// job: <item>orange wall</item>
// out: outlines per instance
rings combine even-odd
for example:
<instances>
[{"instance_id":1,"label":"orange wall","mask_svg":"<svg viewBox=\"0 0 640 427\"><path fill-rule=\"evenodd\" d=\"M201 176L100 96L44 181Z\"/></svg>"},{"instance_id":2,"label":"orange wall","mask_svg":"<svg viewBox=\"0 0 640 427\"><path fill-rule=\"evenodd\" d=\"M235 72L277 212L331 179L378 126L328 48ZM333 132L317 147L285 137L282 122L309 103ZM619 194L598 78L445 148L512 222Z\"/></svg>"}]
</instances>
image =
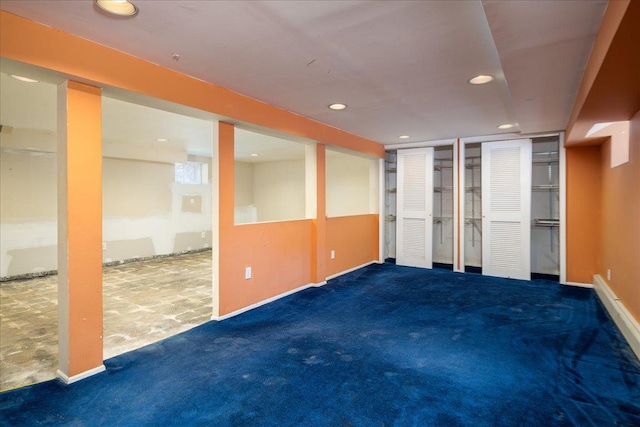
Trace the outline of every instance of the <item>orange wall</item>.
<instances>
[{"instance_id":1,"label":"orange wall","mask_svg":"<svg viewBox=\"0 0 640 427\"><path fill-rule=\"evenodd\" d=\"M310 284L323 282L326 277L375 260L378 253L378 215L363 215L325 219L325 150L323 145L317 145L317 219L238 225L234 225L233 213L234 205L234 128L232 124L220 122L219 127L219 182L224 183L220 188L219 211L220 224L219 315L223 316ZM252 279L245 279L246 266L252 268ZM330 260L329 253L330 249L336 250L336 260Z\"/></svg>"},{"instance_id":2,"label":"orange wall","mask_svg":"<svg viewBox=\"0 0 640 427\"><path fill-rule=\"evenodd\" d=\"M607 275L607 269L611 269L611 279L607 281L612 289L635 318L640 321L640 111L631 121L629 162L613 168L610 167L610 141L602 145L602 157L601 161L602 179L602 218L600 263L598 272L606 281Z\"/></svg>"},{"instance_id":3,"label":"orange wall","mask_svg":"<svg viewBox=\"0 0 640 427\"><path fill-rule=\"evenodd\" d=\"M368 215L362 215L327 218L326 249L326 254L327 275L330 276L378 259L378 221L379 217L376 213ZM331 250L335 250L335 260L330 257Z\"/></svg>"},{"instance_id":4,"label":"orange wall","mask_svg":"<svg viewBox=\"0 0 640 427\"><path fill-rule=\"evenodd\" d=\"M567 185L566 183L567 195L567 281L588 284L593 283L593 275L597 273L599 265L601 210L600 200L601 188L601 175L600 170L601 158L599 146L567 148L566 155Z\"/></svg>"},{"instance_id":5,"label":"orange wall","mask_svg":"<svg viewBox=\"0 0 640 427\"><path fill-rule=\"evenodd\" d=\"M232 229L221 230L221 235L225 236L220 243L220 316L225 315L270 298L298 288L311 282L310 270L311 220L279 222L233 226ZM252 267L252 279L245 279L245 267Z\"/></svg>"},{"instance_id":6,"label":"orange wall","mask_svg":"<svg viewBox=\"0 0 640 427\"><path fill-rule=\"evenodd\" d=\"M234 126L220 121L219 126L219 179L220 184L219 198L219 315L223 316L241 309L303 286L311 282L312 220L307 220L275 222L258 224L234 225L235 188L234 157ZM245 270L249 266L252 270L252 279L245 279Z\"/></svg>"}]
</instances>

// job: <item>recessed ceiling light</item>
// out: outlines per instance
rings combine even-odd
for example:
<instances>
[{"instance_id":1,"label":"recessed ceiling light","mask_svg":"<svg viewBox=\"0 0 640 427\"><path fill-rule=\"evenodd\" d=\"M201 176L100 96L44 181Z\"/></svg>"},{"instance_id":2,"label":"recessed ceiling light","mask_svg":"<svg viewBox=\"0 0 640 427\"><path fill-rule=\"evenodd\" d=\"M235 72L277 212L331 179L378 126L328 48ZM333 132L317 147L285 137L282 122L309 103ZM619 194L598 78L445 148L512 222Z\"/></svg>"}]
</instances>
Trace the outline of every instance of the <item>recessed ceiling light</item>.
<instances>
[{"instance_id":1,"label":"recessed ceiling light","mask_svg":"<svg viewBox=\"0 0 640 427\"><path fill-rule=\"evenodd\" d=\"M512 128L515 126L512 124L503 124L498 126L497 127L497 128L503 130Z\"/></svg>"},{"instance_id":2,"label":"recessed ceiling light","mask_svg":"<svg viewBox=\"0 0 640 427\"><path fill-rule=\"evenodd\" d=\"M95 0L96 5L101 9L113 15L124 17L130 17L134 16L138 13L138 9L134 4L127 0Z\"/></svg>"},{"instance_id":3,"label":"recessed ceiling light","mask_svg":"<svg viewBox=\"0 0 640 427\"><path fill-rule=\"evenodd\" d=\"M17 75L11 75L11 77L17 80L24 82L31 83L36 83L40 81L33 79Z\"/></svg>"},{"instance_id":4,"label":"recessed ceiling light","mask_svg":"<svg viewBox=\"0 0 640 427\"><path fill-rule=\"evenodd\" d=\"M478 76L471 78L469 81L470 84L478 85L485 84L491 82L494 78L493 76L487 75L478 75Z\"/></svg>"},{"instance_id":5,"label":"recessed ceiling light","mask_svg":"<svg viewBox=\"0 0 640 427\"><path fill-rule=\"evenodd\" d=\"M167 142L170 140L166 138L156 138L156 141L159 142Z\"/></svg>"},{"instance_id":6,"label":"recessed ceiling light","mask_svg":"<svg viewBox=\"0 0 640 427\"><path fill-rule=\"evenodd\" d=\"M340 103L334 103L329 105L329 109L336 110L343 110L347 108L347 105Z\"/></svg>"},{"instance_id":7,"label":"recessed ceiling light","mask_svg":"<svg viewBox=\"0 0 640 427\"><path fill-rule=\"evenodd\" d=\"M257 153L251 153L250 156L253 157L258 157L261 155Z\"/></svg>"},{"instance_id":8,"label":"recessed ceiling light","mask_svg":"<svg viewBox=\"0 0 640 427\"><path fill-rule=\"evenodd\" d=\"M411 137L408 135L402 135L397 137L400 139L407 139Z\"/></svg>"}]
</instances>

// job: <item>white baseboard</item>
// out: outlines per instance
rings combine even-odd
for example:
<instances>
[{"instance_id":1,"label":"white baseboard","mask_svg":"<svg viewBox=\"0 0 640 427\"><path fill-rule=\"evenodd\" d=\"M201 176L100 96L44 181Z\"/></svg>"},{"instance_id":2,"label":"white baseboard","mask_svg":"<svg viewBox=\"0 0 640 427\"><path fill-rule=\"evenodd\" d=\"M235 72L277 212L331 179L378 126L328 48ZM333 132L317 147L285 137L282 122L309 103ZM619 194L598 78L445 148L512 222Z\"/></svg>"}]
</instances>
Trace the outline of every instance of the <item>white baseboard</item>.
<instances>
[{"instance_id":1,"label":"white baseboard","mask_svg":"<svg viewBox=\"0 0 640 427\"><path fill-rule=\"evenodd\" d=\"M312 287L320 287L326 284L326 280L318 283L310 283L286 292L267 299L221 316L212 316L210 320L221 321L233 317L266 304L273 302L279 299L293 294ZM327 280L349 273L372 264L379 263L376 259L361 265L327 277Z\"/></svg>"},{"instance_id":2,"label":"white baseboard","mask_svg":"<svg viewBox=\"0 0 640 427\"><path fill-rule=\"evenodd\" d=\"M594 285L592 284L587 283L573 282L567 281L566 283L562 283L562 285L567 286L579 287L586 288L594 288Z\"/></svg>"},{"instance_id":3,"label":"white baseboard","mask_svg":"<svg viewBox=\"0 0 640 427\"><path fill-rule=\"evenodd\" d=\"M379 264L378 260L374 260L355 267L349 269L335 274L328 277L327 276L327 280L329 280L340 276L357 270L370 265L375 264Z\"/></svg>"},{"instance_id":4,"label":"white baseboard","mask_svg":"<svg viewBox=\"0 0 640 427\"><path fill-rule=\"evenodd\" d=\"M216 317L212 316L212 320L222 321L229 318L234 317L243 313L259 307L266 304L270 303L282 298L293 294L311 287L321 286L322 284L310 283L283 293L275 296L242 308L233 312L220 316Z\"/></svg>"},{"instance_id":5,"label":"white baseboard","mask_svg":"<svg viewBox=\"0 0 640 427\"><path fill-rule=\"evenodd\" d=\"M612 319L627 341L638 359L640 359L640 324L631 314L609 286L607 282L599 275L594 275L594 287L596 292Z\"/></svg>"},{"instance_id":6,"label":"white baseboard","mask_svg":"<svg viewBox=\"0 0 640 427\"><path fill-rule=\"evenodd\" d=\"M86 378L102 372L106 370L105 365L101 365L97 367L76 375L70 377L66 374L60 370L57 370L56 375L62 382L68 385L76 382Z\"/></svg>"}]
</instances>

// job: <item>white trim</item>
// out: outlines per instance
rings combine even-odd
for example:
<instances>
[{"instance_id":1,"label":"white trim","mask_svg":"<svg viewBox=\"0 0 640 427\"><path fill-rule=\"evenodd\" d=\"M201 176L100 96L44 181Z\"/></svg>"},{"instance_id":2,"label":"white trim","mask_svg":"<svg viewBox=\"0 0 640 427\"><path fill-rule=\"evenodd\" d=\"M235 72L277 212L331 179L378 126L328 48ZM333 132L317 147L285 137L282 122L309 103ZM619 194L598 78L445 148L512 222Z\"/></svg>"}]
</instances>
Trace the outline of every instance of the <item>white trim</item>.
<instances>
[{"instance_id":1,"label":"white trim","mask_svg":"<svg viewBox=\"0 0 640 427\"><path fill-rule=\"evenodd\" d=\"M566 254L567 245L566 238L566 171L566 150L564 142L564 132L561 132L559 136L559 200L559 257L560 283L567 283Z\"/></svg>"},{"instance_id":2,"label":"white trim","mask_svg":"<svg viewBox=\"0 0 640 427\"><path fill-rule=\"evenodd\" d=\"M327 280L330 280L340 276L357 270L368 266L374 264L382 264L382 263L376 260L371 261L352 268L343 271L332 275L327 277Z\"/></svg>"},{"instance_id":3,"label":"white trim","mask_svg":"<svg viewBox=\"0 0 640 427\"><path fill-rule=\"evenodd\" d=\"M57 290L58 350L58 358L60 370L68 371L70 355L69 344L70 340L69 323L69 317L68 238L67 193L67 130L67 80L57 86L57 154L56 158L57 180L57 188L56 192L57 200L57 257L58 265Z\"/></svg>"},{"instance_id":4,"label":"white trim","mask_svg":"<svg viewBox=\"0 0 640 427\"><path fill-rule=\"evenodd\" d=\"M640 324L631 314L609 286L605 280L599 275L594 275L594 283L595 291L609 314L620 331L627 341L635 355L640 359Z\"/></svg>"},{"instance_id":5,"label":"white trim","mask_svg":"<svg viewBox=\"0 0 640 427\"><path fill-rule=\"evenodd\" d=\"M379 176L378 177L378 222L379 220L378 229L378 239L379 243L378 258L379 263L383 263L385 258L385 219L387 213L385 209L385 195L386 191L385 184L386 164L385 159L380 159L378 165Z\"/></svg>"},{"instance_id":6,"label":"white trim","mask_svg":"<svg viewBox=\"0 0 640 427\"><path fill-rule=\"evenodd\" d=\"M317 283L310 283L283 293L256 303L250 305L230 313L216 317L212 316L211 320L220 321L239 315L243 313L283 298L312 287L320 287L326 284L328 280L351 272L372 264L379 264L378 260L374 260L356 267L344 271L330 276L324 281Z\"/></svg>"},{"instance_id":7,"label":"white trim","mask_svg":"<svg viewBox=\"0 0 640 427\"><path fill-rule=\"evenodd\" d=\"M466 189L465 151L466 147L459 139L454 146L454 193L454 262L453 271L465 273L465 217L466 207L465 202L466 198L465 187ZM456 268L459 263L460 268Z\"/></svg>"},{"instance_id":8,"label":"white trim","mask_svg":"<svg viewBox=\"0 0 640 427\"><path fill-rule=\"evenodd\" d=\"M469 143L479 143L499 141L506 141L516 139L528 139L544 137L553 136L559 136L558 130L553 132L535 133L528 134L512 133L499 134L480 136L469 137L461 138L461 141L466 144Z\"/></svg>"},{"instance_id":9,"label":"white trim","mask_svg":"<svg viewBox=\"0 0 640 427\"><path fill-rule=\"evenodd\" d=\"M441 146L446 146L455 144L456 138L448 139L428 141L423 141L404 143L393 144L389 144L385 145L385 150L393 150L402 149L409 148L407 149L416 148L421 148Z\"/></svg>"},{"instance_id":10,"label":"white trim","mask_svg":"<svg viewBox=\"0 0 640 427\"><path fill-rule=\"evenodd\" d=\"M283 293L250 305L242 308L230 313L220 316L214 317L212 316L211 320L221 321L230 318L259 307L270 303L282 298L312 287L320 286L327 282L322 282L319 284L310 283Z\"/></svg>"},{"instance_id":11,"label":"white trim","mask_svg":"<svg viewBox=\"0 0 640 427\"><path fill-rule=\"evenodd\" d=\"M234 223L234 227L252 226L258 224L262 224L281 223L285 222L304 221L310 221L316 218L294 218L292 219L277 220L267 221L259 221L247 223L242 223L238 224Z\"/></svg>"},{"instance_id":12,"label":"white trim","mask_svg":"<svg viewBox=\"0 0 640 427\"><path fill-rule=\"evenodd\" d=\"M533 133L528 134L514 133L508 133L488 135L467 137L459 138L462 144L480 143L487 142L509 140L527 138L537 138L542 137L557 136L564 133L559 131L555 131L551 132ZM427 141L422 141L405 143L389 144L384 144L385 150L394 150L408 148L418 148L451 145L455 143L456 138L451 139L447 139Z\"/></svg>"},{"instance_id":13,"label":"white trim","mask_svg":"<svg viewBox=\"0 0 640 427\"><path fill-rule=\"evenodd\" d=\"M211 264L212 268L211 283L212 317L217 317L219 313L220 299L220 285L219 281L220 261L220 232L219 215L220 211L219 206L220 185L219 164L219 130L220 124L217 120L212 123L212 138L211 145L212 149L211 162L211 172L212 176L211 191L211 221L212 225L211 256Z\"/></svg>"},{"instance_id":14,"label":"white trim","mask_svg":"<svg viewBox=\"0 0 640 427\"><path fill-rule=\"evenodd\" d=\"M102 365L79 374L70 377L60 370L57 370L56 374L58 378L64 383L68 385L89 377L102 372L106 370L104 363Z\"/></svg>"},{"instance_id":15,"label":"white trim","mask_svg":"<svg viewBox=\"0 0 640 427\"><path fill-rule=\"evenodd\" d=\"M577 287L588 288L594 288L594 286L595 285L586 283L574 282L567 281L564 283L560 282L562 285L567 286Z\"/></svg>"}]
</instances>

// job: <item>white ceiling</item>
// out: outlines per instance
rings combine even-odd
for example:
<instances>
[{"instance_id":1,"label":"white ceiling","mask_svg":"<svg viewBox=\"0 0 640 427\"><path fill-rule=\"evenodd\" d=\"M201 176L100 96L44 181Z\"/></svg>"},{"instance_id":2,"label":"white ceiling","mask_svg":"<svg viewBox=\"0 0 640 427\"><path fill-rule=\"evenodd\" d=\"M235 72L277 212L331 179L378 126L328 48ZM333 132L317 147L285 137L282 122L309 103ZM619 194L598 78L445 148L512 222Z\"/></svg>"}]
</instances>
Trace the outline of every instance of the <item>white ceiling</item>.
<instances>
[{"instance_id":1,"label":"white ceiling","mask_svg":"<svg viewBox=\"0 0 640 427\"><path fill-rule=\"evenodd\" d=\"M527 133L555 131L565 128L590 51L606 7L607 1L217 1L134 1L141 13L131 19L114 19L97 12L91 1L1 1L1 9L62 30L269 103L384 144L474 136L500 133L496 126L503 123L517 123L515 130ZM466 81L477 74L494 74L495 82L475 87ZM337 113L326 108L332 102L346 103L349 109ZM412 136L407 140L396 139L403 134ZM180 54L179 62L172 59L172 54Z\"/></svg>"}]
</instances>

